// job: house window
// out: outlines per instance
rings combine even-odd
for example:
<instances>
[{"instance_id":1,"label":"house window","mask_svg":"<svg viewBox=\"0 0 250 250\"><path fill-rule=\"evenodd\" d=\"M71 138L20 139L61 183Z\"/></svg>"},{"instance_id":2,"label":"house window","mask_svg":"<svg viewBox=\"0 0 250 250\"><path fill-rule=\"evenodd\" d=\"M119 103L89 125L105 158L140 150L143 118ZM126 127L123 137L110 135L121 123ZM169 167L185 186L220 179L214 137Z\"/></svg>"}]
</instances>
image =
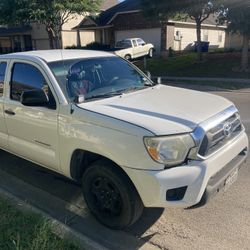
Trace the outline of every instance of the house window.
<instances>
[{"instance_id":1,"label":"house window","mask_svg":"<svg viewBox=\"0 0 250 250\"><path fill-rule=\"evenodd\" d=\"M181 33L178 29L175 33L175 40L177 41L181 41L182 37Z\"/></svg>"}]
</instances>

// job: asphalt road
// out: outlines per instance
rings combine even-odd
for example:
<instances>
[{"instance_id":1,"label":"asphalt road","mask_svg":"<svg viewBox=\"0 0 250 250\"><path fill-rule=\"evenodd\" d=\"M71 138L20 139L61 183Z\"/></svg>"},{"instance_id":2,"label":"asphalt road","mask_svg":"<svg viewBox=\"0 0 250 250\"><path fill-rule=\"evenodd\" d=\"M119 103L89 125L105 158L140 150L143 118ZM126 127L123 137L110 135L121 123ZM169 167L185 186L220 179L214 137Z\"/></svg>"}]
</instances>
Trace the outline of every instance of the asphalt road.
<instances>
[{"instance_id":1,"label":"asphalt road","mask_svg":"<svg viewBox=\"0 0 250 250\"><path fill-rule=\"evenodd\" d=\"M1 157L0 170L3 173L0 176L0 186L4 187L7 191L14 193L20 198L27 200L34 205L45 210L53 216L65 222L76 230L82 233L112 249L136 249L140 248L147 249L155 248L164 249L216 249L237 250L250 249L250 157L248 157L246 167L241 169L238 180L226 193L220 193L204 207L193 209L147 209L139 222L125 232L110 231L97 223L87 210L81 195L80 187L60 176L43 169L33 164L4 152L0 150L0 159ZM248 136L250 135L250 91L245 93L231 92L213 92L231 100L236 104L240 111Z\"/></svg>"},{"instance_id":2,"label":"asphalt road","mask_svg":"<svg viewBox=\"0 0 250 250\"><path fill-rule=\"evenodd\" d=\"M222 250L250 249L250 157L248 157L246 167L241 170L238 180L226 193L220 193L204 207L191 210L175 209L166 209L163 214L157 222L143 234L143 237L150 237L150 242L166 249L218 249ZM250 134L250 90L249 93L223 92L214 92L233 101L239 109L249 138Z\"/></svg>"}]
</instances>

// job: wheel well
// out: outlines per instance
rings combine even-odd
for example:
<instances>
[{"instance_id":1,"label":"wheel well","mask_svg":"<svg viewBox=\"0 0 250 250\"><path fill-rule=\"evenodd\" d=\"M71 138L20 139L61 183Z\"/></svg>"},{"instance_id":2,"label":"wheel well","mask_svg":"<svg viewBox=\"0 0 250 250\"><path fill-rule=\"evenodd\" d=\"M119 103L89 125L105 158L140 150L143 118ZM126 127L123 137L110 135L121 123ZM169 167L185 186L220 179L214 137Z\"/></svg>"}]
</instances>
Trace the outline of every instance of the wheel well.
<instances>
[{"instance_id":1,"label":"wheel well","mask_svg":"<svg viewBox=\"0 0 250 250\"><path fill-rule=\"evenodd\" d=\"M90 165L94 162L98 160L102 160L102 159L110 162L116 165L121 169L118 165L111 160L101 155L97 154L87 151L79 149L78 149L73 152L70 164L70 173L72 178L77 181L81 181L81 178L84 173Z\"/></svg>"},{"instance_id":2,"label":"wheel well","mask_svg":"<svg viewBox=\"0 0 250 250\"><path fill-rule=\"evenodd\" d=\"M87 151L80 149L78 149L73 152L71 160L70 169L71 177L80 184L81 180L81 179L86 170L90 167L89 166L96 161L101 160L106 161L106 164L111 163L113 167L117 166L116 171L118 171L123 174L128 181L134 188L138 194L139 195L138 191L130 178L124 170L117 164L113 161L101 155L97 154Z\"/></svg>"}]
</instances>

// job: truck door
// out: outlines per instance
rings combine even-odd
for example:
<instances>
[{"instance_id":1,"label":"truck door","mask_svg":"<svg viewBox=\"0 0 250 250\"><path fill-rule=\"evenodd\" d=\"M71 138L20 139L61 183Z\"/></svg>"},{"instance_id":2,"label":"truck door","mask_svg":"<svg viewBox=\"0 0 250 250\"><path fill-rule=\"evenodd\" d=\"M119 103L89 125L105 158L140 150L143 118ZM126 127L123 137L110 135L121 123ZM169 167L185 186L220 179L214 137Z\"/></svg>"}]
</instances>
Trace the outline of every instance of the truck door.
<instances>
[{"instance_id":1,"label":"truck door","mask_svg":"<svg viewBox=\"0 0 250 250\"><path fill-rule=\"evenodd\" d=\"M59 168L58 137L58 106L56 103L55 93L53 93L48 77L41 67L31 62L17 61L11 61L11 73L9 81L9 98L6 99L4 107L5 117L7 127L9 136L9 150L14 153L25 158L49 168L55 170ZM49 99L49 104L46 106L26 106L21 103L21 96L24 91L28 91L31 90L43 90Z\"/></svg>"},{"instance_id":2,"label":"truck door","mask_svg":"<svg viewBox=\"0 0 250 250\"><path fill-rule=\"evenodd\" d=\"M138 38L139 39L136 39L138 47L137 48L138 52L138 56L143 56L147 54L149 52L147 51L146 50L145 44L146 45L144 41L142 39Z\"/></svg>"},{"instance_id":3,"label":"truck door","mask_svg":"<svg viewBox=\"0 0 250 250\"><path fill-rule=\"evenodd\" d=\"M0 148L7 149L8 149L8 137L7 130L4 117L4 94L5 80L7 65L7 61L1 60L0 61Z\"/></svg>"},{"instance_id":4,"label":"truck door","mask_svg":"<svg viewBox=\"0 0 250 250\"><path fill-rule=\"evenodd\" d=\"M140 50L137 43L136 39L132 39L132 42L131 40L133 47L133 58L136 58L140 56Z\"/></svg>"}]
</instances>

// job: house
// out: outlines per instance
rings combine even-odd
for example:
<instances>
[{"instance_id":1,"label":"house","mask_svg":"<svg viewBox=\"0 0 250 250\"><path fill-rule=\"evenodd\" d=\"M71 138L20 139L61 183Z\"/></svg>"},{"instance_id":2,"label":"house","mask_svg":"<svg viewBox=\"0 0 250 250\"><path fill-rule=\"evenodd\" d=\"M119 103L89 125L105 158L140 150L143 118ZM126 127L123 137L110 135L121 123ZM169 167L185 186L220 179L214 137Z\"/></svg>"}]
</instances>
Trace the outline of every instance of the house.
<instances>
[{"instance_id":1,"label":"house","mask_svg":"<svg viewBox=\"0 0 250 250\"><path fill-rule=\"evenodd\" d=\"M12 52L32 50L49 49L50 47L48 36L44 25L37 23L32 23L29 25L18 27L0 26L0 53L8 53ZM75 27L82 21L83 17L82 15L74 15L74 17L66 23L64 24L60 33L61 43L63 48L68 46L79 45L83 46L94 41L95 41L95 32L90 30L82 31L78 31L71 28ZM118 3L118 0L104 0L100 8L102 12Z\"/></svg>"},{"instance_id":2,"label":"house","mask_svg":"<svg viewBox=\"0 0 250 250\"><path fill-rule=\"evenodd\" d=\"M80 32L85 31L95 31L95 41L104 44L114 46L116 41L131 37L140 37L146 41L154 44L155 48L158 53L163 52L170 48L170 47L176 51L192 49L195 41L197 40L196 35L196 25L194 21L190 19L183 21L170 20L167 22L162 22L145 18L140 8L140 0L126 0L110 8L96 16L86 16L81 23L74 28ZM210 42L210 48L221 48L233 46L236 47L240 47L241 45L240 39L234 39L232 38L233 42L226 42L226 36L228 39L232 36L226 33L226 26L217 26L215 16L211 15L202 25L202 40Z\"/></svg>"}]
</instances>

